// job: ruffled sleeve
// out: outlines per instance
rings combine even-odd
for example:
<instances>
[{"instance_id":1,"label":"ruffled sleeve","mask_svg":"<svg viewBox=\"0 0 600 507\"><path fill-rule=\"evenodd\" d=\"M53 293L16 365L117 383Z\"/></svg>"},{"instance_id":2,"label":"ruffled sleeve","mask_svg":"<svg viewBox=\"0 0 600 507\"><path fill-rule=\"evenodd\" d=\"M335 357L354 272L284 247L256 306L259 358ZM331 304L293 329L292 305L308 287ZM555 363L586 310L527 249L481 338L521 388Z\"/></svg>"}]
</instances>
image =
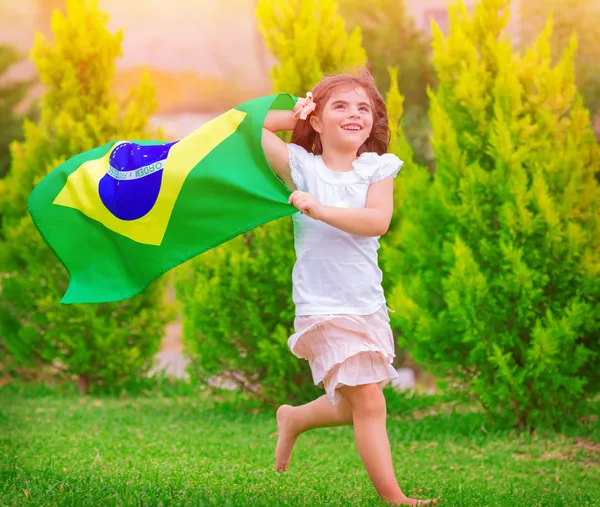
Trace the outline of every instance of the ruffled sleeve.
<instances>
[{"instance_id":1,"label":"ruffled sleeve","mask_svg":"<svg viewBox=\"0 0 600 507\"><path fill-rule=\"evenodd\" d=\"M396 155L390 154L384 154L379 157L379 163L377 168L371 178L369 183L375 183L383 180L390 176L396 177L400 170L404 162L399 159Z\"/></svg>"},{"instance_id":2,"label":"ruffled sleeve","mask_svg":"<svg viewBox=\"0 0 600 507\"><path fill-rule=\"evenodd\" d=\"M288 146L288 150L289 164L292 180L297 189L304 191L306 190L306 173L314 156L313 154L308 152L302 147L298 145L290 143Z\"/></svg>"}]
</instances>

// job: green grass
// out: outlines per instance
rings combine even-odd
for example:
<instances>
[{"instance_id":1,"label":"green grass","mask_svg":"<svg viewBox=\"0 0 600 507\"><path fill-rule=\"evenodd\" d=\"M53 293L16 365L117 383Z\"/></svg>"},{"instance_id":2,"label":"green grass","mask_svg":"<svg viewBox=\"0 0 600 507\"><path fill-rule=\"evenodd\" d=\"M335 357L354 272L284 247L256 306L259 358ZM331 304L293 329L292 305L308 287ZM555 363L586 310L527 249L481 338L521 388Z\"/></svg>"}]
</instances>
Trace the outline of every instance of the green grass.
<instances>
[{"instance_id":1,"label":"green grass","mask_svg":"<svg viewBox=\"0 0 600 507\"><path fill-rule=\"evenodd\" d=\"M131 400L106 397L78 398L72 394L40 393L29 395L5 388L0 393L0 506L57 505L109 506L114 505L231 505L250 506L275 505L381 505L355 450L351 427L316 430L300 437L289 472L279 475L274 470L275 425L273 413L245 412L233 402L216 403L218 396L206 392L191 396L139 396ZM580 426L558 433L528 434L490 429L478 411L452 409L439 403L431 407L422 401L387 420L397 476L405 492L423 498L437 496L441 506L600 506L600 451L592 444L600 440L597 418L591 417ZM390 400L390 406L408 405L405 401Z\"/></svg>"}]
</instances>

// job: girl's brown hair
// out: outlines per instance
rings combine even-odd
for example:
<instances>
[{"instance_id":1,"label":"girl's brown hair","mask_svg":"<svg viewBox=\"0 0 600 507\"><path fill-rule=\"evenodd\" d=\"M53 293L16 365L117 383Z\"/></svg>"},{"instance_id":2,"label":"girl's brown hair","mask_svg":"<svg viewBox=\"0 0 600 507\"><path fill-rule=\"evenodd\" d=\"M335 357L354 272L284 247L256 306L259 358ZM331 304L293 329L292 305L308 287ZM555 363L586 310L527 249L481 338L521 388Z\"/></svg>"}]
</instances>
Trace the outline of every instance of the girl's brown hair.
<instances>
[{"instance_id":1,"label":"girl's brown hair","mask_svg":"<svg viewBox=\"0 0 600 507\"><path fill-rule=\"evenodd\" d=\"M356 74L341 74L324 77L313 89L312 93L316 108L312 114L320 114L324 106L338 88L349 86L364 88L368 95L372 104L373 126L369 136L358 151L358 155L364 152L375 152L381 155L387 152L390 140L390 134L386 104L377 89L373 78L367 70L362 69ZM322 154L323 150L319 135L309 123L310 115L307 119L298 121L293 132L291 142L300 146L316 155Z\"/></svg>"}]
</instances>

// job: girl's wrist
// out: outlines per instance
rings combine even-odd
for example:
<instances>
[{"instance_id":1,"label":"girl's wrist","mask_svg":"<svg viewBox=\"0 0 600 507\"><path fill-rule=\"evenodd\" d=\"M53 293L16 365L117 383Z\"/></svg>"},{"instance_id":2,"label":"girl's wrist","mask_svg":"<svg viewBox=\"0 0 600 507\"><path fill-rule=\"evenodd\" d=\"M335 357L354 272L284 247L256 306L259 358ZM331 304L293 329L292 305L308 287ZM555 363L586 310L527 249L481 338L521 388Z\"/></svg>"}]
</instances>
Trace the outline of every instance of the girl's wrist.
<instances>
[{"instance_id":1,"label":"girl's wrist","mask_svg":"<svg viewBox=\"0 0 600 507\"><path fill-rule=\"evenodd\" d=\"M330 207L319 203L319 204L316 208L313 218L320 221L327 223L327 221L329 214Z\"/></svg>"}]
</instances>

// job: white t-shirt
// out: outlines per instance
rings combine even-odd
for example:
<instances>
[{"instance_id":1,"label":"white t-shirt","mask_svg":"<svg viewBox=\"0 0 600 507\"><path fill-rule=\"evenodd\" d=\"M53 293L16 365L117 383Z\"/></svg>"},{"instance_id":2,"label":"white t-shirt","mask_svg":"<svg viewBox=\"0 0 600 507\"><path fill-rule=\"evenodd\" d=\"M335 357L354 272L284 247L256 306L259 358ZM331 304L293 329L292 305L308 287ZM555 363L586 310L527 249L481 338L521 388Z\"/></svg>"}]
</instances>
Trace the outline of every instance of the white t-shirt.
<instances>
[{"instance_id":1,"label":"white t-shirt","mask_svg":"<svg viewBox=\"0 0 600 507\"><path fill-rule=\"evenodd\" d=\"M382 273L378 265L379 238L353 235L297 212L293 216L295 249L297 258L293 271L293 298L296 308L296 315L346 314L363 315L374 313L386 302L382 286ZM350 208L364 208L370 184L398 174L403 162L393 154L363 153L353 164L353 170L346 172L335 172L326 167L320 155L315 155L294 144L288 144L291 177L297 189L311 194L323 205Z\"/></svg>"}]
</instances>

